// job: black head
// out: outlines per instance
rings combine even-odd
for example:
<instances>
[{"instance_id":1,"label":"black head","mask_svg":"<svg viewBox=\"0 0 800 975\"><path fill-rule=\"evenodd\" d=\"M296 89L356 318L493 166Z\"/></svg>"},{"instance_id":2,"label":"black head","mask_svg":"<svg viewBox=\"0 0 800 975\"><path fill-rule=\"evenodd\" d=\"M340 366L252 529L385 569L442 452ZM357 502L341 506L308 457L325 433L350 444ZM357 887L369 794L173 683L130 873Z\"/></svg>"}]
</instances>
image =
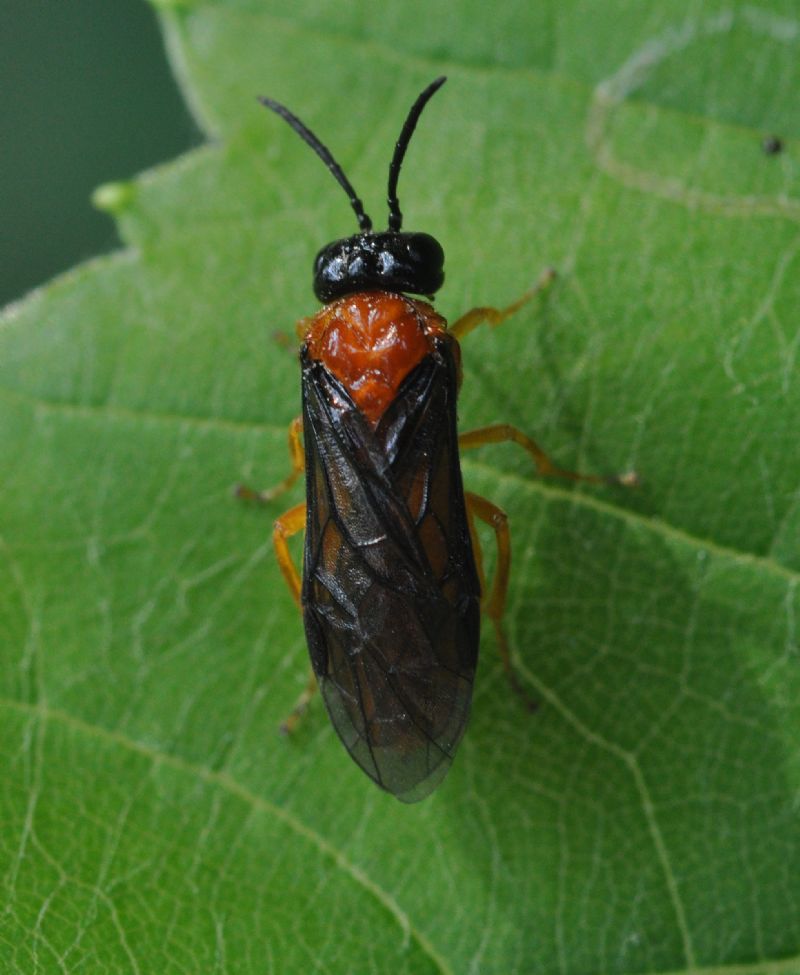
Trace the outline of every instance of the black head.
<instances>
[{"instance_id":1,"label":"black head","mask_svg":"<svg viewBox=\"0 0 800 975\"><path fill-rule=\"evenodd\" d=\"M372 232L372 223L354 189L329 151L300 120L279 103L267 98L259 99L263 104L280 115L323 160L347 194L358 220L360 232L354 236L337 240L329 244L318 253L314 263L314 291L319 301L328 302L359 290L385 290L432 296L442 285L444 278L444 252L437 240L428 234L401 232L402 217L396 192L399 173L409 142L421 113L430 98L445 83L446 77L440 77L428 86L417 99L411 109L399 136L390 166L388 190L389 226L385 232Z\"/></svg>"},{"instance_id":2,"label":"black head","mask_svg":"<svg viewBox=\"0 0 800 975\"><path fill-rule=\"evenodd\" d=\"M332 242L318 253L314 266L314 292L319 300L326 303L353 292L376 289L432 296L442 285L444 278L444 252L437 240L428 234L393 231L380 233L364 233Z\"/></svg>"}]
</instances>

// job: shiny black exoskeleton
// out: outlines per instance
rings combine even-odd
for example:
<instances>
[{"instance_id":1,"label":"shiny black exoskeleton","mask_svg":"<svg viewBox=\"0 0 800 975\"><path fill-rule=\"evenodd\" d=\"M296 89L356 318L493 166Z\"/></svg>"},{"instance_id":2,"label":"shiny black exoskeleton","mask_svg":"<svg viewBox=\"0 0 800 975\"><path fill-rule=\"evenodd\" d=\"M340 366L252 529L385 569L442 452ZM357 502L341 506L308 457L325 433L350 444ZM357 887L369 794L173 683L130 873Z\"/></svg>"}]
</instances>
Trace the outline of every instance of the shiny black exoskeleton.
<instances>
[{"instance_id":1,"label":"shiny black exoskeleton","mask_svg":"<svg viewBox=\"0 0 800 975\"><path fill-rule=\"evenodd\" d=\"M367 290L379 290L431 296L441 287L444 279L444 251L436 239L427 233L396 232L391 230L379 233L362 233L330 243L319 252L314 262L314 293L321 302L327 303L351 293Z\"/></svg>"}]
</instances>

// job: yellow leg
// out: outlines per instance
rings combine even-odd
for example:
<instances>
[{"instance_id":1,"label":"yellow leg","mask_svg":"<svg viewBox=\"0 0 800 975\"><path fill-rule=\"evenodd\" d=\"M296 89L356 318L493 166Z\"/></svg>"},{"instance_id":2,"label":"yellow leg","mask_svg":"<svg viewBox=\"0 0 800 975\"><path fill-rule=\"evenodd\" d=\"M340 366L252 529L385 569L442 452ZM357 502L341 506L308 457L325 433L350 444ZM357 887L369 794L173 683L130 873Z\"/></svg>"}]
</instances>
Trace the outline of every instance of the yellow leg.
<instances>
[{"instance_id":1,"label":"yellow leg","mask_svg":"<svg viewBox=\"0 0 800 975\"><path fill-rule=\"evenodd\" d=\"M301 503L290 509L275 521L273 532L273 543L279 567L297 605L301 608L301 580L300 575L291 557L286 540L304 529L306 517L306 503Z\"/></svg>"},{"instance_id":2,"label":"yellow leg","mask_svg":"<svg viewBox=\"0 0 800 975\"><path fill-rule=\"evenodd\" d=\"M566 478L570 480L601 484L612 484L630 487L638 485L638 478L634 471L612 476L588 475L564 469L555 464L535 442L520 430L508 424L496 424L462 434L459 438L460 447L467 449L485 444L510 441L521 445L532 458L541 476ZM449 326L450 333L460 340L484 322L493 328L498 326L536 296L546 290L556 278L555 269L547 268L541 275L535 286L516 301L503 309L488 307L474 308Z\"/></svg>"},{"instance_id":3,"label":"yellow leg","mask_svg":"<svg viewBox=\"0 0 800 975\"><path fill-rule=\"evenodd\" d=\"M482 564L479 571L482 587L482 609L492 620L500 620L503 616L510 575L510 562L511 554L508 518L504 511L484 497L471 492L464 492L470 516L478 518L490 527L495 533L497 545L497 563L491 590L488 594L485 589Z\"/></svg>"},{"instance_id":4,"label":"yellow leg","mask_svg":"<svg viewBox=\"0 0 800 975\"><path fill-rule=\"evenodd\" d=\"M273 531L273 541L277 560L284 578L297 605L301 608L301 577L291 557L287 542L289 538L303 530L306 517L306 504L302 503L290 509L276 520ZM292 711L280 725L281 734L289 735L294 731L317 689L317 680L312 670L306 687L299 697Z\"/></svg>"},{"instance_id":5,"label":"yellow leg","mask_svg":"<svg viewBox=\"0 0 800 975\"><path fill-rule=\"evenodd\" d=\"M537 443L517 428L508 424L494 424L459 435L459 444L462 449L469 449L492 443L513 442L522 447L532 458L540 475L544 477L559 477L571 480L598 484L619 485L630 487L638 485L637 475L633 472L609 476L584 474L564 469L555 464Z\"/></svg>"},{"instance_id":6,"label":"yellow leg","mask_svg":"<svg viewBox=\"0 0 800 975\"><path fill-rule=\"evenodd\" d=\"M296 604L301 608L301 576L289 552L288 539L304 530L306 519L306 503L301 503L288 510L274 522L273 543L278 564L285 581ZM305 468L305 459L302 441L302 417L296 417L289 426L288 441L292 467L287 477L270 489L258 491L244 485L237 486L236 493L238 498L265 504L292 487ZM280 725L280 732L287 736L294 731L317 689L316 677L311 670L306 687L299 697L292 711Z\"/></svg>"},{"instance_id":7,"label":"yellow leg","mask_svg":"<svg viewBox=\"0 0 800 975\"><path fill-rule=\"evenodd\" d=\"M235 492L237 497L243 500L267 503L291 488L305 468L305 460L302 439L302 418L298 416L290 423L288 438L292 468L289 474L281 482L269 489L258 491L246 485L237 485Z\"/></svg>"},{"instance_id":8,"label":"yellow leg","mask_svg":"<svg viewBox=\"0 0 800 975\"><path fill-rule=\"evenodd\" d=\"M459 341L485 321L490 327L496 327L515 313L538 294L544 291L555 280L556 274L555 269L547 268L541 275L535 286L524 294L515 302L503 309L498 309L491 307L478 307L468 312L447 328Z\"/></svg>"},{"instance_id":9,"label":"yellow leg","mask_svg":"<svg viewBox=\"0 0 800 975\"><path fill-rule=\"evenodd\" d=\"M511 552L510 535L506 513L485 498L471 492L465 492L467 511L482 591L482 608L491 621L495 631L498 649L505 671L514 691L521 696L530 710L536 709L536 703L526 692L514 671L506 637L502 624L510 576ZM491 590L487 592L479 543L475 531L474 521L476 517L491 527L495 534L497 549L497 562Z\"/></svg>"}]
</instances>

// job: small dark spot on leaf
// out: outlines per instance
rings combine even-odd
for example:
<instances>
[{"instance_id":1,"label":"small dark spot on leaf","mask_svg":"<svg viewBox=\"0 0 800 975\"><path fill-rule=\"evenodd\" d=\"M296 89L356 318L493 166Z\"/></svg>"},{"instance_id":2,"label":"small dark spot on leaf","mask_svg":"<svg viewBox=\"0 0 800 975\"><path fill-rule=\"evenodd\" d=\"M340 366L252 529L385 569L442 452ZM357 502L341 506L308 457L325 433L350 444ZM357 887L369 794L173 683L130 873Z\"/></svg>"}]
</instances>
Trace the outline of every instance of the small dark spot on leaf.
<instances>
[{"instance_id":1,"label":"small dark spot on leaf","mask_svg":"<svg viewBox=\"0 0 800 975\"><path fill-rule=\"evenodd\" d=\"M762 149L765 155L772 156L780 154L785 146L782 139L775 135L765 137L762 141Z\"/></svg>"}]
</instances>

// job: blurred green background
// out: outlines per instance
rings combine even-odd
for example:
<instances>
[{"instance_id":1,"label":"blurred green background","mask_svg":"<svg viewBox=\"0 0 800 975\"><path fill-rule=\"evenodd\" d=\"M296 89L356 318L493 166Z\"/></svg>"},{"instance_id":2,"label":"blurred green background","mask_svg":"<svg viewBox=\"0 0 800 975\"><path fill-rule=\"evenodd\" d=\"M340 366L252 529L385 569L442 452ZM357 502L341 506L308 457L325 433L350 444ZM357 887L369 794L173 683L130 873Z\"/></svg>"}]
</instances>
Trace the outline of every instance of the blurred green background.
<instances>
[{"instance_id":1,"label":"blurred green background","mask_svg":"<svg viewBox=\"0 0 800 975\"><path fill-rule=\"evenodd\" d=\"M0 80L3 144L0 165L0 307L85 258L120 246L111 218L93 209L89 197L99 183L127 178L198 143L202 139L182 101L168 67L155 14L144 0L2 0L0 39Z\"/></svg>"}]
</instances>

